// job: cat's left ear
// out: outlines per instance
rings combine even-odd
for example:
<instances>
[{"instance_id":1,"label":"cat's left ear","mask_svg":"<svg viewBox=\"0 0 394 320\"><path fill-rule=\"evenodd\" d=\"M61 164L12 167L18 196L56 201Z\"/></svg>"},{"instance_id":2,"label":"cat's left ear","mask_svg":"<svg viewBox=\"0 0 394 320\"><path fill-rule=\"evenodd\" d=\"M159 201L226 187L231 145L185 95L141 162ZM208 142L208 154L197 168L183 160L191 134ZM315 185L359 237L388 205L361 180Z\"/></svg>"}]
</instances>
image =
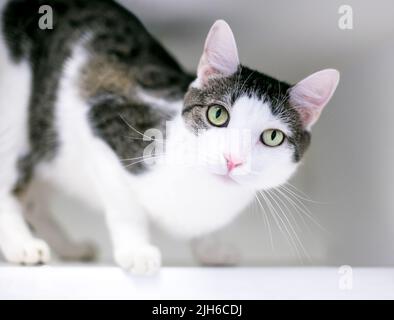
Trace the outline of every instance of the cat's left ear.
<instances>
[{"instance_id":1,"label":"cat's left ear","mask_svg":"<svg viewBox=\"0 0 394 320\"><path fill-rule=\"evenodd\" d=\"M197 70L198 82L203 85L206 84L209 79L215 77L224 77L232 75L238 70L239 64L239 60L237 47L234 36L230 27L224 20L217 20L210 30L205 43L204 51Z\"/></svg>"},{"instance_id":2,"label":"cat's left ear","mask_svg":"<svg viewBox=\"0 0 394 320\"><path fill-rule=\"evenodd\" d=\"M329 101L336 90L340 77L340 73L334 69L327 69L315 73L309 76L291 88L289 93L290 97L290 104L297 109L301 117L301 120L305 129L309 131L318 119L323 109Z\"/></svg>"}]
</instances>

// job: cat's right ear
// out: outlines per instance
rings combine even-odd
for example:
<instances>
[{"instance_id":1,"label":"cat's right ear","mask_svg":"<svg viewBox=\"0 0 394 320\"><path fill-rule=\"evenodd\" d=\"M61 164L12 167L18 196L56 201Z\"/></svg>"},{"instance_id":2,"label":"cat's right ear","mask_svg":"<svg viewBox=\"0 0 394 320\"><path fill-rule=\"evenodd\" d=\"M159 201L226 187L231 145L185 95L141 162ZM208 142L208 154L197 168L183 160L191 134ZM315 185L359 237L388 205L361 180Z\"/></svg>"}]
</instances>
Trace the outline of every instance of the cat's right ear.
<instances>
[{"instance_id":1,"label":"cat's right ear","mask_svg":"<svg viewBox=\"0 0 394 320\"><path fill-rule=\"evenodd\" d=\"M289 95L291 104L299 113L304 129L309 131L314 124L318 119L323 109L327 104L333 95L337 87L340 77L340 75L338 71L334 69L326 69L313 74L301 81L289 90Z\"/></svg>"},{"instance_id":2,"label":"cat's right ear","mask_svg":"<svg viewBox=\"0 0 394 320\"><path fill-rule=\"evenodd\" d=\"M233 33L229 25L224 20L217 20L211 28L208 34L205 44L204 51L199 64L197 72L198 79L198 83L204 85L210 78L219 77L224 77L232 75L238 70L239 64L239 60L237 47Z\"/></svg>"}]
</instances>

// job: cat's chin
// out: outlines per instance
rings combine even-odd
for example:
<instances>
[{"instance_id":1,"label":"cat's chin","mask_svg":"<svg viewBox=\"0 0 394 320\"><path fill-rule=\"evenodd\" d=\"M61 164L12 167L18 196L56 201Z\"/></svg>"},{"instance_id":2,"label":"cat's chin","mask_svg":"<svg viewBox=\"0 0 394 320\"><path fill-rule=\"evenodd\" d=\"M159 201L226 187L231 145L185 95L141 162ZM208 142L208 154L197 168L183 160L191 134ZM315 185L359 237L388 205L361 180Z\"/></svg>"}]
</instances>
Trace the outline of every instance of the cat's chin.
<instances>
[{"instance_id":1,"label":"cat's chin","mask_svg":"<svg viewBox=\"0 0 394 320\"><path fill-rule=\"evenodd\" d=\"M212 173L213 176L218 180L223 183L228 185L235 186L237 185L240 186L239 182L236 181L231 175L225 174Z\"/></svg>"}]
</instances>

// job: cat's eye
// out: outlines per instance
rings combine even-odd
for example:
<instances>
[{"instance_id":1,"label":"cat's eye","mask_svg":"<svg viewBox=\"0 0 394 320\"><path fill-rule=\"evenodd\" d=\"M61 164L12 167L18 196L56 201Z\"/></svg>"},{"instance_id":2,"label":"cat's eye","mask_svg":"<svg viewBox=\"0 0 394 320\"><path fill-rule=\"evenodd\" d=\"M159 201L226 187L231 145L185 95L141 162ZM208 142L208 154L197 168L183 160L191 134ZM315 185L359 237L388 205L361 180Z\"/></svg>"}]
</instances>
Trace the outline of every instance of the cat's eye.
<instances>
[{"instance_id":1,"label":"cat's eye","mask_svg":"<svg viewBox=\"0 0 394 320\"><path fill-rule=\"evenodd\" d=\"M210 123L215 126L219 127L223 127L227 125L230 117L228 112L226 108L220 105L213 105L208 108L207 114L207 118Z\"/></svg>"},{"instance_id":2,"label":"cat's eye","mask_svg":"<svg viewBox=\"0 0 394 320\"><path fill-rule=\"evenodd\" d=\"M281 131L276 129L267 129L269 130L265 130L261 135L261 138L260 138L263 144L270 147L276 147L280 145L284 142L285 138L285 134Z\"/></svg>"}]
</instances>

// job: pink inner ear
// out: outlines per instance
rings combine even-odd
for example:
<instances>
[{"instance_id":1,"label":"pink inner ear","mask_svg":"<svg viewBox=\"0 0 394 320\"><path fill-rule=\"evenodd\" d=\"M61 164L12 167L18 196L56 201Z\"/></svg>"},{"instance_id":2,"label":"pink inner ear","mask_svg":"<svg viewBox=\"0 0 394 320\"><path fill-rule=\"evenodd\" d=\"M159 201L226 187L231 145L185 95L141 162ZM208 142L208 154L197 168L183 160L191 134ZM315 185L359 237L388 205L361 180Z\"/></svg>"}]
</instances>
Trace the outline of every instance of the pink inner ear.
<instances>
[{"instance_id":1,"label":"pink inner ear","mask_svg":"<svg viewBox=\"0 0 394 320\"><path fill-rule=\"evenodd\" d=\"M204 65L199 68L199 72L198 77L202 79L208 79L208 78L217 74L220 74L220 71L217 70L212 66L208 64Z\"/></svg>"},{"instance_id":2,"label":"pink inner ear","mask_svg":"<svg viewBox=\"0 0 394 320\"><path fill-rule=\"evenodd\" d=\"M233 74L237 71L239 64L238 52L235 40L232 31L226 22L218 19L212 27L207 37L205 44L204 51L199 64L197 73L199 79L203 84L207 81L209 77L216 76L228 76Z\"/></svg>"},{"instance_id":3,"label":"pink inner ear","mask_svg":"<svg viewBox=\"0 0 394 320\"><path fill-rule=\"evenodd\" d=\"M319 113L314 111L315 110L303 107L301 107L297 109L300 115L301 119L301 120L305 127L306 128L310 125L308 124L312 124L316 122L318 117L319 117Z\"/></svg>"},{"instance_id":4,"label":"pink inner ear","mask_svg":"<svg viewBox=\"0 0 394 320\"><path fill-rule=\"evenodd\" d=\"M316 73L303 80L293 87L290 92L290 102L298 111L305 128L309 130L311 127L318 119L322 110L331 98L336 88L339 81L339 74L338 70L328 69Z\"/></svg>"}]
</instances>

